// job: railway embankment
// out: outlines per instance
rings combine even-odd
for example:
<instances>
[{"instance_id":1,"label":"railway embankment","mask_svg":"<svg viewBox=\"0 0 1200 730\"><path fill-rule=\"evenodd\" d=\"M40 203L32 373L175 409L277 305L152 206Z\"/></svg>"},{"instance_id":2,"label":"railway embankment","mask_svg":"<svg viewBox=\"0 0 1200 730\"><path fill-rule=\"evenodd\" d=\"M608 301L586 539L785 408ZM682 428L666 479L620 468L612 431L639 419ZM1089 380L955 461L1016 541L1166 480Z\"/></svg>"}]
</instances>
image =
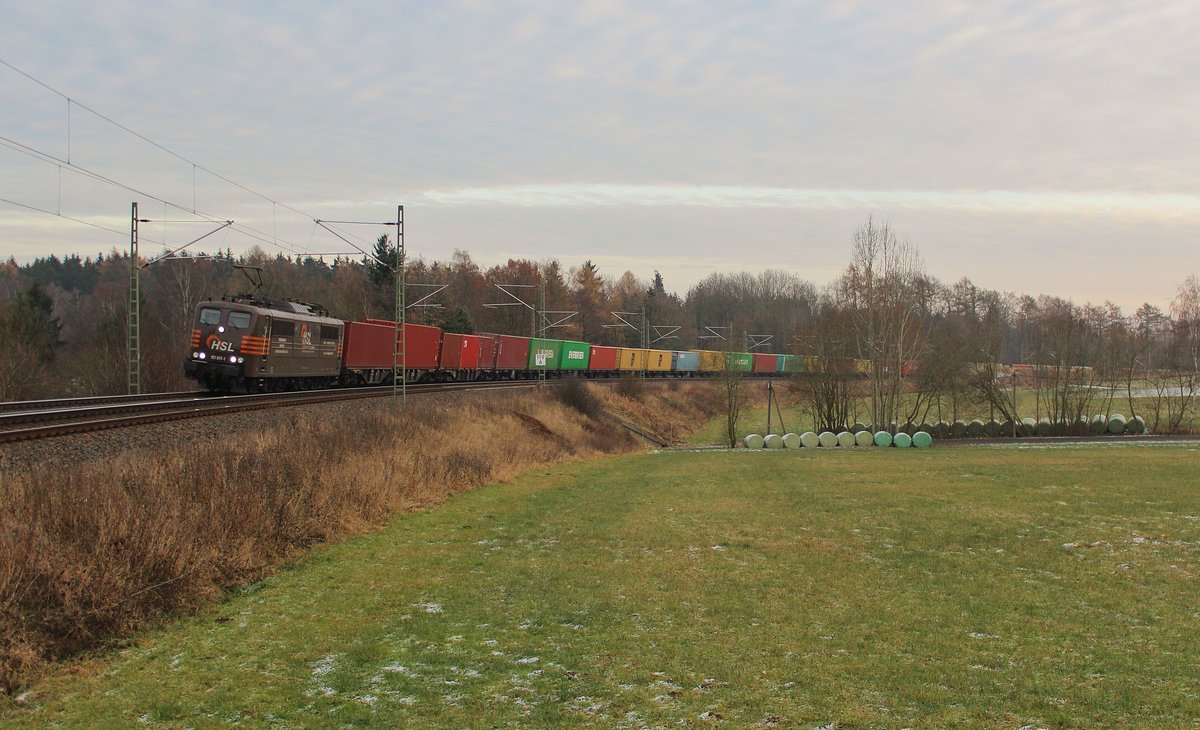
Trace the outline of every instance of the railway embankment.
<instances>
[{"instance_id":1,"label":"railway embankment","mask_svg":"<svg viewBox=\"0 0 1200 730\"><path fill-rule=\"evenodd\" d=\"M261 411L107 431L0 447L0 686L14 696L50 664L119 642L144 626L185 612L273 572L310 546L339 540L380 527L393 515L437 505L455 494L554 463L638 450L646 443L618 421L671 442L713 417L718 403L711 383L669 383L628 388L595 385L412 398L402 407L383 399Z\"/></svg>"}]
</instances>

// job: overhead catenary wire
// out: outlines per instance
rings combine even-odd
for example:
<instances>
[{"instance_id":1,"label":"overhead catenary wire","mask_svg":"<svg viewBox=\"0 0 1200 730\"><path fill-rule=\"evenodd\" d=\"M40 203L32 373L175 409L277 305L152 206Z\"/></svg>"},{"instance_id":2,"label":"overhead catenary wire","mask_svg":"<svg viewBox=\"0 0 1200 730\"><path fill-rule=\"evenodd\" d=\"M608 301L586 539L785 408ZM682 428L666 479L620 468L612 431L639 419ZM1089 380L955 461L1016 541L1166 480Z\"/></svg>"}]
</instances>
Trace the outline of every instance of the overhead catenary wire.
<instances>
[{"instance_id":1,"label":"overhead catenary wire","mask_svg":"<svg viewBox=\"0 0 1200 730\"><path fill-rule=\"evenodd\" d=\"M70 163L45 152L4 136L0 134L0 147L5 147L34 159L59 166L59 169L65 169L87 178L123 189L136 195L148 198L185 213L189 212L209 223L218 224L225 220L207 212L189 209L183 206L84 167ZM268 234L246 225L235 223L231 228L249 237L277 247L295 255L302 255L303 250L294 244L279 243ZM42 212L47 212L34 206L20 203L21 206ZM129 231L114 231L126 237Z\"/></svg>"},{"instance_id":2,"label":"overhead catenary wire","mask_svg":"<svg viewBox=\"0 0 1200 730\"><path fill-rule=\"evenodd\" d=\"M195 190L196 170L201 170L215 178L271 204L273 208L273 231L269 233L244 224L234 223L228 227L248 237L298 256L314 254L307 251L307 247L288 242L281 242L278 237L275 209L282 208L313 221L316 217L291 205L277 200L221 174L161 144L70 96L1 58L0 64L67 101L67 156L65 160L7 137L0 136L0 144L44 162L58 165L60 170L64 167L94 180L112 185L151 199L186 213L190 213L215 224L224 223L229 217L210 214L196 209ZM72 123L71 106L77 106L130 135L175 158L193 166L193 199L191 207L170 201L72 163L71 131ZM70 216L61 215L61 200L59 213L51 213L35 206L4 200L11 204L78 222L83 222ZM88 223L95 227L123 235L128 233ZM347 232L351 237L360 238Z\"/></svg>"},{"instance_id":3,"label":"overhead catenary wire","mask_svg":"<svg viewBox=\"0 0 1200 730\"><path fill-rule=\"evenodd\" d=\"M229 184L269 202L275 203L295 213L310 218L314 217L298 209L281 202L276 201L270 197L222 175L176 152L96 110L84 104L17 67L0 58L0 64L5 66L33 82L73 104L167 154L191 165Z\"/></svg>"},{"instance_id":4,"label":"overhead catenary wire","mask_svg":"<svg viewBox=\"0 0 1200 730\"><path fill-rule=\"evenodd\" d=\"M34 206L5 198L0 197L0 202L41 213L62 218L67 220L124 236L128 236L128 231L122 231L111 228L92 222L47 210Z\"/></svg>"}]
</instances>

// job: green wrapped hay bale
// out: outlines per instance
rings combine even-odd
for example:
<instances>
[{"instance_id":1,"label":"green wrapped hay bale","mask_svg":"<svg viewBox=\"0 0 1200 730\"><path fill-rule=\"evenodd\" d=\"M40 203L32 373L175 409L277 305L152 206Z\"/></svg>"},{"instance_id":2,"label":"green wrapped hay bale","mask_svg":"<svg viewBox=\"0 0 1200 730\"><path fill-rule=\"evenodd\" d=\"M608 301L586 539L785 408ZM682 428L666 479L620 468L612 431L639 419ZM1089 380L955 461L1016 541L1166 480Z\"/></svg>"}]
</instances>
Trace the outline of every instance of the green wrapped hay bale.
<instances>
[{"instance_id":1,"label":"green wrapped hay bale","mask_svg":"<svg viewBox=\"0 0 1200 730\"><path fill-rule=\"evenodd\" d=\"M800 435L793 433L788 433L782 436L782 440L785 448L790 449L796 449L801 447L802 443Z\"/></svg>"},{"instance_id":2,"label":"green wrapped hay bale","mask_svg":"<svg viewBox=\"0 0 1200 730\"><path fill-rule=\"evenodd\" d=\"M891 434L883 430L875 432L873 439L875 446L880 447L887 447L892 445L893 438Z\"/></svg>"},{"instance_id":3,"label":"green wrapped hay bale","mask_svg":"<svg viewBox=\"0 0 1200 730\"><path fill-rule=\"evenodd\" d=\"M1088 430L1089 434L1098 436L1104 434L1107 430L1108 419L1103 415L1094 415L1090 421Z\"/></svg>"},{"instance_id":4,"label":"green wrapped hay bale","mask_svg":"<svg viewBox=\"0 0 1200 730\"><path fill-rule=\"evenodd\" d=\"M863 430L855 434L855 445L862 447L868 447L873 445L874 441L872 432L868 430Z\"/></svg>"},{"instance_id":5,"label":"green wrapped hay bale","mask_svg":"<svg viewBox=\"0 0 1200 730\"><path fill-rule=\"evenodd\" d=\"M823 431L818 437L819 443L821 447L830 448L838 446L838 438L836 434L828 431Z\"/></svg>"},{"instance_id":6,"label":"green wrapped hay bale","mask_svg":"<svg viewBox=\"0 0 1200 730\"><path fill-rule=\"evenodd\" d=\"M1140 416L1134 416L1126 423L1126 433L1130 434L1139 435L1145 433L1146 429L1144 418Z\"/></svg>"},{"instance_id":7,"label":"green wrapped hay bale","mask_svg":"<svg viewBox=\"0 0 1200 730\"><path fill-rule=\"evenodd\" d=\"M848 431L843 431L837 435L838 445L842 447L852 447L856 445L855 434Z\"/></svg>"},{"instance_id":8,"label":"green wrapped hay bale","mask_svg":"<svg viewBox=\"0 0 1200 730\"><path fill-rule=\"evenodd\" d=\"M860 422L855 422L849 429L850 433L856 434L868 430L864 424Z\"/></svg>"},{"instance_id":9,"label":"green wrapped hay bale","mask_svg":"<svg viewBox=\"0 0 1200 730\"><path fill-rule=\"evenodd\" d=\"M984 432L987 437L995 438L1000 434L1000 423L994 419L991 419L984 424Z\"/></svg>"},{"instance_id":10,"label":"green wrapped hay bale","mask_svg":"<svg viewBox=\"0 0 1200 730\"><path fill-rule=\"evenodd\" d=\"M920 431L912 436L912 446L919 448L927 448L932 445L933 439L929 433L924 431Z\"/></svg>"},{"instance_id":11,"label":"green wrapped hay bale","mask_svg":"<svg viewBox=\"0 0 1200 730\"><path fill-rule=\"evenodd\" d=\"M783 440L781 436L777 434L769 434L764 437L764 444L766 449L780 449L784 448Z\"/></svg>"},{"instance_id":12,"label":"green wrapped hay bale","mask_svg":"<svg viewBox=\"0 0 1200 730\"><path fill-rule=\"evenodd\" d=\"M967 423L966 428L968 436L973 437L982 437L984 434L984 424L982 420L978 419L974 419Z\"/></svg>"},{"instance_id":13,"label":"green wrapped hay bale","mask_svg":"<svg viewBox=\"0 0 1200 730\"><path fill-rule=\"evenodd\" d=\"M765 439L761 436L757 434L750 434L744 437L743 442L747 449L759 449L764 447L765 443Z\"/></svg>"},{"instance_id":14,"label":"green wrapped hay bale","mask_svg":"<svg viewBox=\"0 0 1200 730\"><path fill-rule=\"evenodd\" d=\"M949 438L951 434L951 427L949 423L943 420L939 420L934 426L933 434L935 438L942 439Z\"/></svg>"},{"instance_id":15,"label":"green wrapped hay bale","mask_svg":"<svg viewBox=\"0 0 1200 730\"><path fill-rule=\"evenodd\" d=\"M819 446L819 438L817 434L811 431L805 431L800 437L802 446L808 448L815 448Z\"/></svg>"},{"instance_id":16,"label":"green wrapped hay bale","mask_svg":"<svg viewBox=\"0 0 1200 730\"><path fill-rule=\"evenodd\" d=\"M1041 418L1036 423L1034 427L1034 432L1037 437L1047 437L1053 435L1054 430L1049 418Z\"/></svg>"},{"instance_id":17,"label":"green wrapped hay bale","mask_svg":"<svg viewBox=\"0 0 1200 730\"><path fill-rule=\"evenodd\" d=\"M964 438L967 434L967 423L960 419L953 422L951 426L951 437L956 438Z\"/></svg>"},{"instance_id":18,"label":"green wrapped hay bale","mask_svg":"<svg viewBox=\"0 0 1200 730\"><path fill-rule=\"evenodd\" d=\"M893 438L893 446L900 448L909 448L912 444L912 438L907 434L902 432L896 434Z\"/></svg>"},{"instance_id":19,"label":"green wrapped hay bale","mask_svg":"<svg viewBox=\"0 0 1200 730\"><path fill-rule=\"evenodd\" d=\"M1108 433L1115 435L1124 433L1127 423L1125 418L1122 414L1116 413L1109 416L1107 427Z\"/></svg>"}]
</instances>

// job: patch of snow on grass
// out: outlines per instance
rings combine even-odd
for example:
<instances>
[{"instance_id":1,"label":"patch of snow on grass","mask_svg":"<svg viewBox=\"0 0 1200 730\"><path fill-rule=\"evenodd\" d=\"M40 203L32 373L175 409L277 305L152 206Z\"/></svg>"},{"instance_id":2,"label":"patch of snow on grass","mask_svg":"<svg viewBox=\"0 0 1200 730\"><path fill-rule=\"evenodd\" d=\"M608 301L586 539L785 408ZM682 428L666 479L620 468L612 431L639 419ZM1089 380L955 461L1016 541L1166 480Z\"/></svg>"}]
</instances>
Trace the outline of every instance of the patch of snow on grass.
<instances>
[{"instance_id":1,"label":"patch of snow on grass","mask_svg":"<svg viewBox=\"0 0 1200 730\"><path fill-rule=\"evenodd\" d=\"M397 673L409 676L415 676L415 673L406 666L399 664L390 664L382 668L383 672Z\"/></svg>"}]
</instances>

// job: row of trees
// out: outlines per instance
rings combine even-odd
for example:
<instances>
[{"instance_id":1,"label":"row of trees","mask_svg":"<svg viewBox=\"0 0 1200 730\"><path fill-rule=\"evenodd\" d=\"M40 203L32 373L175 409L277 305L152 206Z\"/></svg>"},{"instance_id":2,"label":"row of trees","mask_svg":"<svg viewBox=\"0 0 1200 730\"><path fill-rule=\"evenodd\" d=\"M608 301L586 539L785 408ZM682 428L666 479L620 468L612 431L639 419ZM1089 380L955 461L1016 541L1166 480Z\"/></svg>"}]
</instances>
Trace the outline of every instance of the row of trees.
<instances>
[{"instance_id":1,"label":"row of trees","mask_svg":"<svg viewBox=\"0 0 1200 730\"><path fill-rule=\"evenodd\" d=\"M821 428L833 428L858 420L893 430L900 424L971 417L982 409L1001 419L1047 419L1057 431L1078 432L1088 415L1110 412L1119 396L1131 415L1143 415L1155 431L1175 431L1194 422L1200 363L1200 281L1193 275L1180 284L1168 313L1146 303L1128 317L1113 302L1084 306L1053 296L1016 295L978 288L965 278L948 287L927 275L915 246L898 238L890 226L869 219L854 235L850 262L843 274L821 293L814 318L799 329L798 350L822 358L826 370L804 380L804 389ZM1016 403L1017 386L1034 394L1033 408ZM853 358L867 359L867 372L855 372Z\"/></svg>"},{"instance_id":2,"label":"row of trees","mask_svg":"<svg viewBox=\"0 0 1200 730\"><path fill-rule=\"evenodd\" d=\"M849 263L841 276L823 288L781 270L712 274L680 295L669 290L659 273L647 282L627 272L610 275L588 260L569 268L559 262L516 259L485 269L460 250L447 261L410 260L405 267L409 304L442 287L446 289L407 311L410 321L436 324L450 331L494 331L526 335L541 325L527 305L546 309L549 322L563 321L549 334L601 344L638 345L643 321L652 346L665 348L755 349L819 356L828 368L808 380L811 405L831 424L854 419L882 423L954 417L984 404L1001 415L1012 411L1008 371L988 367L992 364L1026 363L1036 367L1037 377L1022 385L1037 388L1037 415L1064 420L1092 407L1096 391L1112 395L1117 387L1161 389L1164 394L1191 393L1200 360L1200 284L1191 276L1180 286L1168 312L1146 303L1130 316L1111 303L1079 305L1053 296L1034 297L979 288L965 278L948 286L927 274L915 246L899 237L890 225L870 218L853 234ZM0 400L67 394L105 394L124 390L129 256L115 252L92 259L47 257L26 265L0 262ZM227 251L157 263L142 270L143 386L164 391L183 387L181 367L195 304L202 298L247 290L239 265L264 269L262 295L320 303L341 318L392 317L395 287L393 242L381 236L371 257L326 259L268 254L258 248L238 257ZM1165 399L1160 420L1166 425L1182 423L1193 405ZM852 359L868 360L870 372L851 375ZM905 378L911 360L924 363L916 376Z\"/></svg>"}]
</instances>

